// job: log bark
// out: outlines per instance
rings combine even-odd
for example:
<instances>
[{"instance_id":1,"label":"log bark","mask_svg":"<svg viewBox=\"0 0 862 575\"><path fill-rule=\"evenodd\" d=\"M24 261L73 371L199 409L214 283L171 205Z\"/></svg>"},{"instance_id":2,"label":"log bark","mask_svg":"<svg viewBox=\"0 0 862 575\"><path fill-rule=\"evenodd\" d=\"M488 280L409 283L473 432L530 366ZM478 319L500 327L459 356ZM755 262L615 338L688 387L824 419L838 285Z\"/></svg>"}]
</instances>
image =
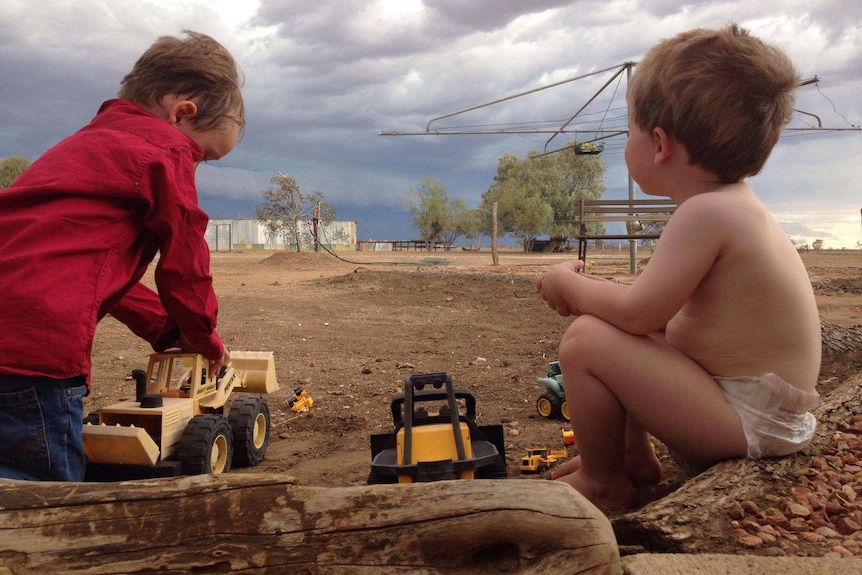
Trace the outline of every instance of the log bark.
<instances>
[{"instance_id":1,"label":"log bark","mask_svg":"<svg viewBox=\"0 0 862 575\"><path fill-rule=\"evenodd\" d=\"M289 477L270 474L229 474L214 476L200 476L115 483L44 483L0 480L0 573L26 574L30 573L75 574L199 573L386 574L557 573L561 570L586 574L620 574L619 554L609 520L576 491L558 482L487 480L333 488L298 486Z\"/></svg>"},{"instance_id":2,"label":"log bark","mask_svg":"<svg viewBox=\"0 0 862 575\"><path fill-rule=\"evenodd\" d=\"M821 331L823 351L824 356L834 355L861 350L862 350L862 326L841 326L821 321Z\"/></svg>"},{"instance_id":3,"label":"log bark","mask_svg":"<svg viewBox=\"0 0 862 575\"><path fill-rule=\"evenodd\" d=\"M796 478L801 470L807 468L813 453L819 453L829 444L836 429L853 415L862 414L862 372L851 377L820 399L812 410L818 421L818 429L810 447L794 455L779 459L750 460L746 459L722 462L686 482L676 491L633 512L610 518L619 545L661 552L700 553L709 552L727 540L726 523L715 521L716 516L725 514L730 504L751 499L760 493L767 492L778 482Z\"/></svg>"}]
</instances>

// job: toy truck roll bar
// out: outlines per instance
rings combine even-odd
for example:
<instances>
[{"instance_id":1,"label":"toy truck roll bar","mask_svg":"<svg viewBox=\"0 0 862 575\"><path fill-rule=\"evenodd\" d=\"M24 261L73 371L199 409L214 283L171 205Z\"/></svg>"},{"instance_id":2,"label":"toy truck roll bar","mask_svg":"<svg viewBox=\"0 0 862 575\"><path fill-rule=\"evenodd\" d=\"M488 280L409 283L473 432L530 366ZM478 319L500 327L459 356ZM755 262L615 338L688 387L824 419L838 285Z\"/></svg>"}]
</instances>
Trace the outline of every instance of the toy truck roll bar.
<instances>
[{"instance_id":1,"label":"toy truck roll bar","mask_svg":"<svg viewBox=\"0 0 862 575\"><path fill-rule=\"evenodd\" d=\"M502 426L477 426L476 421L476 399L468 390L455 390L450 373L444 372L408 376L405 381L405 391L390 402L395 433L371 435L372 469L367 483L422 482L449 479L506 478L505 451ZM429 412L426 406L435 402L440 406L436 413Z\"/></svg>"}]
</instances>

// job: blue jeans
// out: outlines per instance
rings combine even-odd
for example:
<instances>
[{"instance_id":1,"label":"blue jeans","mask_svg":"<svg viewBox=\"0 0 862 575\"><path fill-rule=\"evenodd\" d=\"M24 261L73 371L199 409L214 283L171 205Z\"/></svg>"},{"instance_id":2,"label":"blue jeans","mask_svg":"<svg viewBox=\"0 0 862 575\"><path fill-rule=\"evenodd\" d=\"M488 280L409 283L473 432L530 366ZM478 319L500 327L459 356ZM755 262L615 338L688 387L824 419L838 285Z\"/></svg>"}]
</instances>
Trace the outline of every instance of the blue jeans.
<instances>
[{"instance_id":1,"label":"blue jeans","mask_svg":"<svg viewBox=\"0 0 862 575\"><path fill-rule=\"evenodd\" d=\"M44 377L1 375L0 380L0 477L27 480L83 481L86 462L82 439L83 411L83 397L88 393L84 376L61 380Z\"/></svg>"}]
</instances>

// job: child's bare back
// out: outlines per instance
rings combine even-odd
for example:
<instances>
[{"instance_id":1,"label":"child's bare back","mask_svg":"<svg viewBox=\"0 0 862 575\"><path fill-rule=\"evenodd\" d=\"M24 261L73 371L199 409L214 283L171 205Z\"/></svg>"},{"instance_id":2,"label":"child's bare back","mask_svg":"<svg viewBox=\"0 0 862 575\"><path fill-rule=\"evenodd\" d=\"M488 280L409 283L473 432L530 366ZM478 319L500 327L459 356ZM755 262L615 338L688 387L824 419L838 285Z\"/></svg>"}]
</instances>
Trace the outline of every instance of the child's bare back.
<instances>
[{"instance_id":1,"label":"child's bare back","mask_svg":"<svg viewBox=\"0 0 862 575\"><path fill-rule=\"evenodd\" d=\"M687 239L708 258L715 257L708 272L679 311L666 326L666 341L699 364L713 376L758 376L772 371L793 386L811 392L817 381L821 351L819 318L809 278L798 254L780 227L767 212L745 183L728 186L687 200L672 218L673 227L689 218L696 222L699 235ZM672 242L687 238L665 235L651 263L668 252L671 259L682 248Z\"/></svg>"}]
</instances>

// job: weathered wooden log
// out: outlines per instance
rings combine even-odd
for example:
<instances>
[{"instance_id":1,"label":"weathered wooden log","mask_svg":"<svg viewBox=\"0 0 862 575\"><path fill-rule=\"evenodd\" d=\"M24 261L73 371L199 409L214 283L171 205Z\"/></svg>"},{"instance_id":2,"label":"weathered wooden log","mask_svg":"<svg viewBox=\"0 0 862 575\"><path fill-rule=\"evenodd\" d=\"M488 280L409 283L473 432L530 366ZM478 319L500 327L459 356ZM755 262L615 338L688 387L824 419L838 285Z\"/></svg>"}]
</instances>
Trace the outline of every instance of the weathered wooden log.
<instances>
[{"instance_id":1,"label":"weathered wooden log","mask_svg":"<svg viewBox=\"0 0 862 575\"><path fill-rule=\"evenodd\" d=\"M812 453L821 452L824 446L829 444L838 426L856 414L862 414L862 374L856 374L838 386L828 395L821 398L812 410L818 421L817 433L809 448L791 456L778 459L751 460L746 459L723 462L689 480L674 492L635 511L611 518L612 523L619 545L643 548L650 551L697 553L710 552L728 538L726 525L714 520L717 513L724 513L731 503L745 501L757 493L768 492L777 482L794 479L808 464Z\"/></svg>"},{"instance_id":2,"label":"weathered wooden log","mask_svg":"<svg viewBox=\"0 0 862 575\"><path fill-rule=\"evenodd\" d=\"M298 486L287 476L230 473L218 476L201 476L116 483L43 483L0 480L0 573L26 574L30 573L75 574L197 573L388 574L555 573L620 574L619 555L609 521L578 492L558 482L518 480L484 480L330 488Z\"/></svg>"},{"instance_id":3,"label":"weathered wooden log","mask_svg":"<svg viewBox=\"0 0 862 575\"><path fill-rule=\"evenodd\" d=\"M824 356L834 355L843 353L862 350L862 326L841 326L821 321L821 327L822 347Z\"/></svg>"}]
</instances>

